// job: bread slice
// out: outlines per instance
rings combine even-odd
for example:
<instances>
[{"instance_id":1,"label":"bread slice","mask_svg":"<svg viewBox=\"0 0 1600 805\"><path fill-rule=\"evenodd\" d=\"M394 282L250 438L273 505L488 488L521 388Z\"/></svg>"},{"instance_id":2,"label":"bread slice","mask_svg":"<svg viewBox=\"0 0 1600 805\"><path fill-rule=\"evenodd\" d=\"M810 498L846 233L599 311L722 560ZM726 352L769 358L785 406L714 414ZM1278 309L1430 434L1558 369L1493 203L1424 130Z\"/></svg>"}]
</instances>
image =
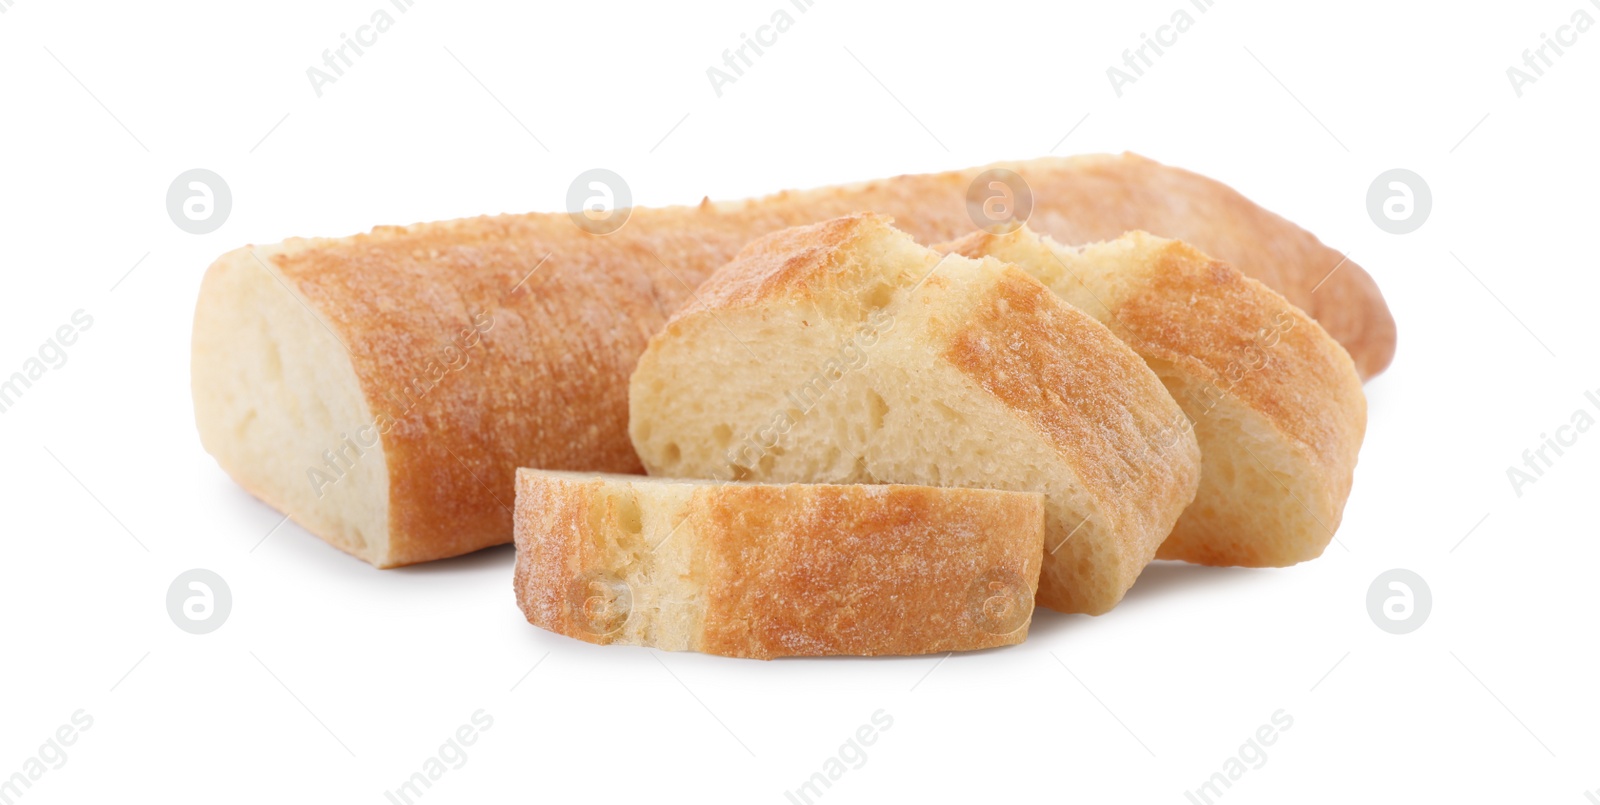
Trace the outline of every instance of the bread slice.
<instances>
[{"instance_id":1,"label":"bread slice","mask_svg":"<svg viewBox=\"0 0 1600 805\"><path fill-rule=\"evenodd\" d=\"M529 623L591 643L633 645L760 659L788 656L915 654L986 648L1020 643L1027 633L1043 550L1044 502L1039 494L891 485L767 485L663 480L629 476L519 470L517 474L515 592Z\"/></svg>"},{"instance_id":2,"label":"bread slice","mask_svg":"<svg viewBox=\"0 0 1600 805\"><path fill-rule=\"evenodd\" d=\"M1157 556L1211 565L1284 566L1320 556L1338 528L1365 429L1366 405L1359 378L1348 354L1321 327L1276 292L1184 243L1135 232L1111 241L1071 249L1023 228L1004 235L976 233L939 249L971 257L988 256L1012 263L1044 283L1070 304L1101 321L1146 360L1193 423L1203 460L1199 491Z\"/></svg>"},{"instance_id":3,"label":"bread slice","mask_svg":"<svg viewBox=\"0 0 1600 805\"><path fill-rule=\"evenodd\" d=\"M1047 537L1038 601L1063 612L1103 613L1113 607L1149 561L1196 490L1199 452L1181 411L1143 361L1101 324L1062 302L1035 279L998 261L939 255L896 230L881 215L861 214L780 232L754 242L704 284L647 348L630 383L630 429L639 456L652 475L787 482L906 483L1036 491L1046 494Z\"/></svg>"}]
</instances>

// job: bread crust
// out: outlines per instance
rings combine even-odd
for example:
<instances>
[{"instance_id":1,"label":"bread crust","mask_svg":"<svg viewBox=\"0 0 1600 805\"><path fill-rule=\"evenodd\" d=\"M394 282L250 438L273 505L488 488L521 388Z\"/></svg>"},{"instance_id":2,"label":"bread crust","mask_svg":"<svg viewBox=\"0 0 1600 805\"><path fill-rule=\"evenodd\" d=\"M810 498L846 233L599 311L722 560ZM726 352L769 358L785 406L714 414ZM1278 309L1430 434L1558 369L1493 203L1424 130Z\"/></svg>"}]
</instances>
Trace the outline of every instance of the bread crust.
<instances>
[{"instance_id":1,"label":"bread crust","mask_svg":"<svg viewBox=\"0 0 1600 805\"><path fill-rule=\"evenodd\" d=\"M1366 401L1351 358L1316 322L1266 286L1186 243L1134 231L1110 242L1069 249L1024 229L1003 235L976 233L937 248L970 257L993 256L1065 276L1063 294L1074 297L1152 365L1196 427L1243 428L1244 424L1216 422L1228 409L1249 411L1270 429L1272 442L1287 452L1292 472L1268 468L1279 483L1269 491L1276 497L1294 496L1294 509L1304 512L1293 528L1254 521L1247 509L1260 507L1261 501L1208 497L1205 485L1157 556L1213 565L1282 566L1318 557L1335 534L1349 493L1366 423ZM1098 279L1068 265L1078 261L1091 262L1098 257L1117 266ZM1202 471L1219 472L1212 456ZM1243 443L1241 434L1228 433L1230 443Z\"/></svg>"},{"instance_id":2,"label":"bread crust","mask_svg":"<svg viewBox=\"0 0 1600 805\"><path fill-rule=\"evenodd\" d=\"M1038 201L1028 226L1063 243L1087 243L1113 239L1129 231L1139 230L1190 244L1271 288L1319 323L1349 353L1362 379L1371 379L1390 365L1396 348L1396 324L1375 281L1364 269L1308 232L1214 179L1131 154L1085 157L1071 161L1071 168L1057 167L1034 173L1030 163L1018 163L1017 171L1028 178Z\"/></svg>"},{"instance_id":3,"label":"bread crust","mask_svg":"<svg viewBox=\"0 0 1600 805\"><path fill-rule=\"evenodd\" d=\"M375 230L344 239L295 239L254 250L344 343L370 408L395 420L380 444L389 476L389 554L368 560L385 567L449 557L507 541L511 533L510 495L517 466L628 473L642 469L627 439L627 379L648 340L706 277L757 236L863 209L882 211L926 244L956 238L974 229L965 204L966 187L982 168L775 195L748 201L634 210L625 227L604 237L581 230L566 214L504 215ZM1188 239L1276 286L1348 345L1367 376L1386 366L1393 351L1393 322L1369 276L1348 261L1311 292L1337 262L1337 252L1217 182L1130 155L1044 159L999 165L1021 173L1033 189L1035 227L1071 243L1112 236L1136 227ZM470 366L449 373L421 396L410 392L445 342L481 314L493 322ZM209 443L238 436L202 421L202 439ZM268 502L287 497L261 485L252 491ZM224 256L214 265L255 258L241 250ZM328 532L291 510L301 524L328 537ZM198 305L217 304L203 292ZM196 375L196 385L217 381Z\"/></svg>"},{"instance_id":4,"label":"bread crust","mask_svg":"<svg viewBox=\"0 0 1600 805\"><path fill-rule=\"evenodd\" d=\"M595 644L624 643L759 659L793 656L916 654L985 648L1018 643L1025 639L1042 553L1044 509L1038 494L896 485L704 484L630 476L591 476L523 470L517 475L515 592L525 615L533 625ZM643 544L663 539L650 524L669 530L676 549L690 557L685 568L694 581L692 601L673 601L694 611L686 634L674 633L670 619L656 620L655 601L661 591L645 588L666 576L649 549L629 545L639 522Z\"/></svg>"},{"instance_id":5,"label":"bread crust","mask_svg":"<svg viewBox=\"0 0 1600 805\"><path fill-rule=\"evenodd\" d=\"M1134 233L1134 243L1147 243L1157 256L1143 293L1128 297L1114 310L1117 322L1138 337L1142 349L1158 360L1185 364L1193 376L1217 378L1229 394L1269 418L1286 438L1304 447L1306 458L1324 471L1333 488L1330 493L1342 500L1347 494L1365 426L1365 398L1349 355L1303 312L1265 286L1181 241L1157 241L1144 233ZM1271 343L1254 355L1247 354L1263 333ZM1240 366L1254 356L1260 365Z\"/></svg>"}]
</instances>

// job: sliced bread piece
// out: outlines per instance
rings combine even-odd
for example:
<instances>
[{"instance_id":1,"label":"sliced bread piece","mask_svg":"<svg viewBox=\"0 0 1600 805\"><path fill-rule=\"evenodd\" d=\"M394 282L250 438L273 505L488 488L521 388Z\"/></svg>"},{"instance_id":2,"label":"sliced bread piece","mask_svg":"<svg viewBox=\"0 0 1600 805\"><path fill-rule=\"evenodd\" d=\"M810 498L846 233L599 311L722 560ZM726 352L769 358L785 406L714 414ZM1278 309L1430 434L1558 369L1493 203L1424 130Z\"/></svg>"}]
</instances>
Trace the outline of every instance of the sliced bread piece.
<instances>
[{"instance_id":1,"label":"sliced bread piece","mask_svg":"<svg viewBox=\"0 0 1600 805\"><path fill-rule=\"evenodd\" d=\"M630 431L641 460L652 475L787 482L908 483L1036 491L1046 494L1047 529L1038 603L1067 612L1103 613L1115 605L1148 562L1195 491L1199 475L1199 451L1180 410L1144 362L1100 323L1061 301L1034 278L997 261L944 256L919 245L880 216L861 214L783 231L754 242L708 280L650 343L630 381Z\"/></svg>"},{"instance_id":2,"label":"sliced bread piece","mask_svg":"<svg viewBox=\"0 0 1600 805\"><path fill-rule=\"evenodd\" d=\"M1192 422L1203 458L1199 491L1157 556L1210 565L1285 566L1320 556L1341 520L1365 427L1366 403L1357 371L1346 351L1315 322L1273 290L1184 243L1134 231L1111 241L1071 249L1023 228L1002 236L978 232L939 249L971 257L991 256L1024 269L1074 306L1104 323L1147 361Z\"/></svg>"},{"instance_id":3,"label":"sliced bread piece","mask_svg":"<svg viewBox=\"0 0 1600 805\"><path fill-rule=\"evenodd\" d=\"M892 485L776 485L683 481L521 469L517 474L515 591L524 614L536 626L589 642L625 644L760 659L788 656L916 654L985 648L1020 643L1027 634L1043 551L1044 507L1039 494Z\"/></svg>"}]
</instances>

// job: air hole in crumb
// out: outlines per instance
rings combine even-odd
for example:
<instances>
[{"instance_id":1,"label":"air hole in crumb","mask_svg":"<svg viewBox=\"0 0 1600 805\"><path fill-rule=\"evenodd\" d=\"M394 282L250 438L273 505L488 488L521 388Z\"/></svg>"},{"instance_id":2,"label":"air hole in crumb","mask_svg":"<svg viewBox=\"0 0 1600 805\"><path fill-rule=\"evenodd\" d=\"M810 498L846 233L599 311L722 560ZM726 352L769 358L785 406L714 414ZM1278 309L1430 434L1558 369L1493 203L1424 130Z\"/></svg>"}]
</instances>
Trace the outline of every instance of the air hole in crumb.
<instances>
[{"instance_id":1,"label":"air hole in crumb","mask_svg":"<svg viewBox=\"0 0 1600 805\"><path fill-rule=\"evenodd\" d=\"M636 499L632 495L622 496L617 499L618 507L617 513L618 525L627 533L636 535L642 533L642 515L640 507Z\"/></svg>"},{"instance_id":2,"label":"air hole in crumb","mask_svg":"<svg viewBox=\"0 0 1600 805\"><path fill-rule=\"evenodd\" d=\"M732 441L732 430L730 426L726 424L718 424L713 430L712 436L715 443L719 449L726 449Z\"/></svg>"},{"instance_id":3,"label":"air hole in crumb","mask_svg":"<svg viewBox=\"0 0 1600 805\"><path fill-rule=\"evenodd\" d=\"M875 431L881 429L883 425L888 406L881 396L874 391L869 391L867 398L868 412L871 429Z\"/></svg>"},{"instance_id":4,"label":"air hole in crumb","mask_svg":"<svg viewBox=\"0 0 1600 805\"><path fill-rule=\"evenodd\" d=\"M935 400L932 404L942 417L951 422L959 423L963 421L964 417L941 401Z\"/></svg>"},{"instance_id":5,"label":"air hole in crumb","mask_svg":"<svg viewBox=\"0 0 1600 805\"><path fill-rule=\"evenodd\" d=\"M678 463L681 459L681 450L679 446L676 442L669 442L664 449L664 458L667 463Z\"/></svg>"},{"instance_id":6,"label":"air hole in crumb","mask_svg":"<svg viewBox=\"0 0 1600 805\"><path fill-rule=\"evenodd\" d=\"M862 293L861 299L863 306L870 310L878 310L887 307L892 300L894 289L889 283L878 283Z\"/></svg>"}]
</instances>

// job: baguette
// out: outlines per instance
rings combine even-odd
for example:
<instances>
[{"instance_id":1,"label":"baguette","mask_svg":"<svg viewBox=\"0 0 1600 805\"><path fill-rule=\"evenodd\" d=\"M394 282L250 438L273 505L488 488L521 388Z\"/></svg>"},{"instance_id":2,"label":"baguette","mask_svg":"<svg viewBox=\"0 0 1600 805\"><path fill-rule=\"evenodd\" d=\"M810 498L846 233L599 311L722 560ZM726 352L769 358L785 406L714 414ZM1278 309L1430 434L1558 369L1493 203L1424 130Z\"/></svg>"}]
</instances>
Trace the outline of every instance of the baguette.
<instances>
[{"instance_id":1,"label":"baguette","mask_svg":"<svg viewBox=\"0 0 1600 805\"><path fill-rule=\"evenodd\" d=\"M964 198L979 168L691 207L634 210L623 228L605 237L584 231L566 214L506 215L375 230L345 239L298 239L225 253L206 272L195 308L191 369L196 420L202 445L240 485L331 544L382 568L449 557L511 540L513 474L518 466L633 473L643 470L627 438L627 380L648 340L707 276L754 237L866 208L888 213L926 244L954 239L975 228ZM1350 349L1365 375L1381 370L1393 352L1393 323L1371 279L1347 261L1312 294L1338 257L1309 234L1208 179L1126 154L1009 163L1032 186L1034 225L1071 243L1113 237L1132 227L1185 238L1278 288L1317 318Z\"/></svg>"},{"instance_id":2,"label":"baguette","mask_svg":"<svg viewBox=\"0 0 1600 805\"><path fill-rule=\"evenodd\" d=\"M1179 408L1144 362L1104 326L1061 301L1038 281L999 261L938 255L871 213L785 230L755 241L702 285L695 297L651 341L630 381L630 427L637 452L651 475L778 482L905 483L1038 491L1046 494L1046 550L1037 601L1060 611L1100 614L1112 608L1150 560L1197 489L1199 450Z\"/></svg>"},{"instance_id":3,"label":"baguette","mask_svg":"<svg viewBox=\"0 0 1600 805\"><path fill-rule=\"evenodd\" d=\"M916 654L977 649L1021 643L1027 633L1042 554L1044 504L1038 494L909 486L724 484L524 470L517 472L515 593L524 615L535 626L592 643L633 645L761 659L789 656Z\"/></svg>"},{"instance_id":4,"label":"baguette","mask_svg":"<svg viewBox=\"0 0 1600 805\"><path fill-rule=\"evenodd\" d=\"M1365 428L1366 402L1350 356L1318 325L1277 293L1184 243L1134 232L1116 240L1072 249L1023 228L1004 235L975 233L939 249L975 258L988 256L1018 265L1069 303L1107 325L1153 368L1193 425L1202 456L1200 488L1156 556L1209 565L1285 566L1320 556L1339 526Z\"/></svg>"}]
</instances>

